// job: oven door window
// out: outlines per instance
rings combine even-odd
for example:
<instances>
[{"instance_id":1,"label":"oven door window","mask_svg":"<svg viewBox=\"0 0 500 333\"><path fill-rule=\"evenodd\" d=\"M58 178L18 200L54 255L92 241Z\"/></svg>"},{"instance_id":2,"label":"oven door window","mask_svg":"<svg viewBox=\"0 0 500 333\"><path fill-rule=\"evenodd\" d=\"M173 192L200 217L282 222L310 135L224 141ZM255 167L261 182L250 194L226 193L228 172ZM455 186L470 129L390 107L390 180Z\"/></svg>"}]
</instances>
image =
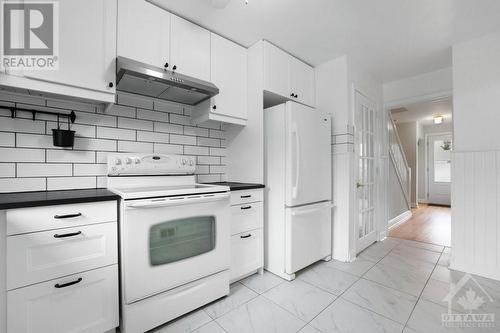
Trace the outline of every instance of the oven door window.
<instances>
[{"instance_id":1,"label":"oven door window","mask_svg":"<svg viewBox=\"0 0 500 333\"><path fill-rule=\"evenodd\" d=\"M154 225L150 228L149 239L149 247L150 265L155 266L167 264L193 257L212 251L215 247L215 235L216 231L215 220L215 216L201 216L174 220Z\"/></svg>"}]
</instances>

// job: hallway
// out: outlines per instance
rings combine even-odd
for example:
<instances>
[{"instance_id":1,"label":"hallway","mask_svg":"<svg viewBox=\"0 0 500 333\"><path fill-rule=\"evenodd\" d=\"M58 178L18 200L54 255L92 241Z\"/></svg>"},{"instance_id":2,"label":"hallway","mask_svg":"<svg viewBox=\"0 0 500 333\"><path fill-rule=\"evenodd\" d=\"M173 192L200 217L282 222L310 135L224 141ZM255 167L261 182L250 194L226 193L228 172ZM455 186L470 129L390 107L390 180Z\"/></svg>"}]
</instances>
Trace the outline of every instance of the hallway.
<instances>
[{"instance_id":1,"label":"hallway","mask_svg":"<svg viewBox=\"0 0 500 333\"><path fill-rule=\"evenodd\" d=\"M451 238L451 207L436 206L421 204L419 208L412 210L413 214L412 218L398 226L390 230L390 236L392 237L440 245L443 246L450 246Z\"/></svg>"}]
</instances>

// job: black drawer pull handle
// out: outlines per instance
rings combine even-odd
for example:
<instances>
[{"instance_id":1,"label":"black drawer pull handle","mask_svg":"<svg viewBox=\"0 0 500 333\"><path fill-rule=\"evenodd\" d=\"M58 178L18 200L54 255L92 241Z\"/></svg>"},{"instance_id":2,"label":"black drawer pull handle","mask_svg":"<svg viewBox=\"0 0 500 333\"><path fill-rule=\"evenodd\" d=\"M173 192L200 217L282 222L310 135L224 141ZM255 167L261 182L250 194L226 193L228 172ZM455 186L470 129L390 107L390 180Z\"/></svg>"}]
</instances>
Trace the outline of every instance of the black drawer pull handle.
<instances>
[{"instance_id":1,"label":"black drawer pull handle","mask_svg":"<svg viewBox=\"0 0 500 333\"><path fill-rule=\"evenodd\" d=\"M55 214L54 219L60 219L73 218L82 216L82 213L77 213L75 214L60 215L56 215Z\"/></svg>"},{"instance_id":2,"label":"black drawer pull handle","mask_svg":"<svg viewBox=\"0 0 500 333\"><path fill-rule=\"evenodd\" d=\"M58 235L60 234L56 234L55 233L54 238L63 238L76 236L82 234L82 232L80 231L77 232L64 234Z\"/></svg>"},{"instance_id":3,"label":"black drawer pull handle","mask_svg":"<svg viewBox=\"0 0 500 333\"><path fill-rule=\"evenodd\" d=\"M244 206L240 208L243 210L250 209L253 207L251 206Z\"/></svg>"},{"instance_id":4,"label":"black drawer pull handle","mask_svg":"<svg viewBox=\"0 0 500 333\"><path fill-rule=\"evenodd\" d=\"M252 196L250 195L244 195L240 196L240 198L249 198Z\"/></svg>"},{"instance_id":5,"label":"black drawer pull handle","mask_svg":"<svg viewBox=\"0 0 500 333\"><path fill-rule=\"evenodd\" d=\"M78 283L82 281L82 278L78 278L77 280L70 282L62 284L55 284L54 287L57 288L62 288L70 286Z\"/></svg>"},{"instance_id":6,"label":"black drawer pull handle","mask_svg":"<svg viewBox=\"0 0 500 333\"><path fill-rule=\"evenodd\" d=\"M246 234L248 235L242 235L239 237L243 239L251 237L253 235L250 234Z\"/></svg>"}]
</instances>

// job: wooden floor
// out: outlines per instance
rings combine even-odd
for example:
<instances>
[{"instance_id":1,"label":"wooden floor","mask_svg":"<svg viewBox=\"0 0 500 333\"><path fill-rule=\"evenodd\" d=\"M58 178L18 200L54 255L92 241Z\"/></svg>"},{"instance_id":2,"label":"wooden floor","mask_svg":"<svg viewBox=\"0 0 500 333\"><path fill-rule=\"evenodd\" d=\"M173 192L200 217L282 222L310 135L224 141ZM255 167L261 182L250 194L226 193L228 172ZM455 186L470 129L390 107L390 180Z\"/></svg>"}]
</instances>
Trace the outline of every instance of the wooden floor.
<instances>
[{"instance_id":1,"label":"wooden floor","mask_svg":"<svg viewBox=\"0 0 500 333\"><path fill-rule=\"evenodd\" d=\"M412 210L413 214L412 218L400 225L390 230L390 236L393 237L429 243L446 246L450 246L451 236L451 209L447 207L426 205L420 204L418 208Z\"/></svg>"}]
</instances>

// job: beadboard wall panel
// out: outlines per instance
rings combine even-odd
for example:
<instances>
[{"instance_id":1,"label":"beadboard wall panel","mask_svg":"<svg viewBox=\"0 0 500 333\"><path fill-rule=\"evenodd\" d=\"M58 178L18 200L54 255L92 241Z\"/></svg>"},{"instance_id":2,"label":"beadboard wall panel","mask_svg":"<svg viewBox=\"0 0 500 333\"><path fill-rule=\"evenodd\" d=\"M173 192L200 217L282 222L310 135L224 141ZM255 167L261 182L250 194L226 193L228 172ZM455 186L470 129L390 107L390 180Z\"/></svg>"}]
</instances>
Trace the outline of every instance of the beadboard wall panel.
<instances>
[{"instance_id":1,"label":"beadboard wall panel","mask_svg":"<svg viewBox=\"0 0 500 333\"><path fill-rule=\"evenodd\" d=\"M109 152L131 152L177 154L193 156L197 158L197 181L201 182L222 181L226 180L226 152L225 133L223 125L217 122L196 126L191 125L191 110L189 106L122 93L118 94L116 104L106 111L99 106L87 103L69 101L15 93L0 90L0 192L51 190L104 187L105 183L107 156ZM52 129L58 126L53 115L37 114L34 122L30 112L17 112L17 117L12 119L9 108L14 106L21 108L62 112L75 111L77 118L71 128L76 131L74 147L69 149L54 147L52 143ZM64 130L68 126L63 120L60 125Z\"/></svg>"},{"instance_id":2,"label":"beadboard wall panel","mask_svg":"<svg viewBox=\"0 0 500 333\"><path fill-rule=\"evenodd\" d=\"M500 151L488 151L484 152L453 152L452 175L452 244L451 268L476 274L500 280Z\"/></svg>"}]
</instances>

